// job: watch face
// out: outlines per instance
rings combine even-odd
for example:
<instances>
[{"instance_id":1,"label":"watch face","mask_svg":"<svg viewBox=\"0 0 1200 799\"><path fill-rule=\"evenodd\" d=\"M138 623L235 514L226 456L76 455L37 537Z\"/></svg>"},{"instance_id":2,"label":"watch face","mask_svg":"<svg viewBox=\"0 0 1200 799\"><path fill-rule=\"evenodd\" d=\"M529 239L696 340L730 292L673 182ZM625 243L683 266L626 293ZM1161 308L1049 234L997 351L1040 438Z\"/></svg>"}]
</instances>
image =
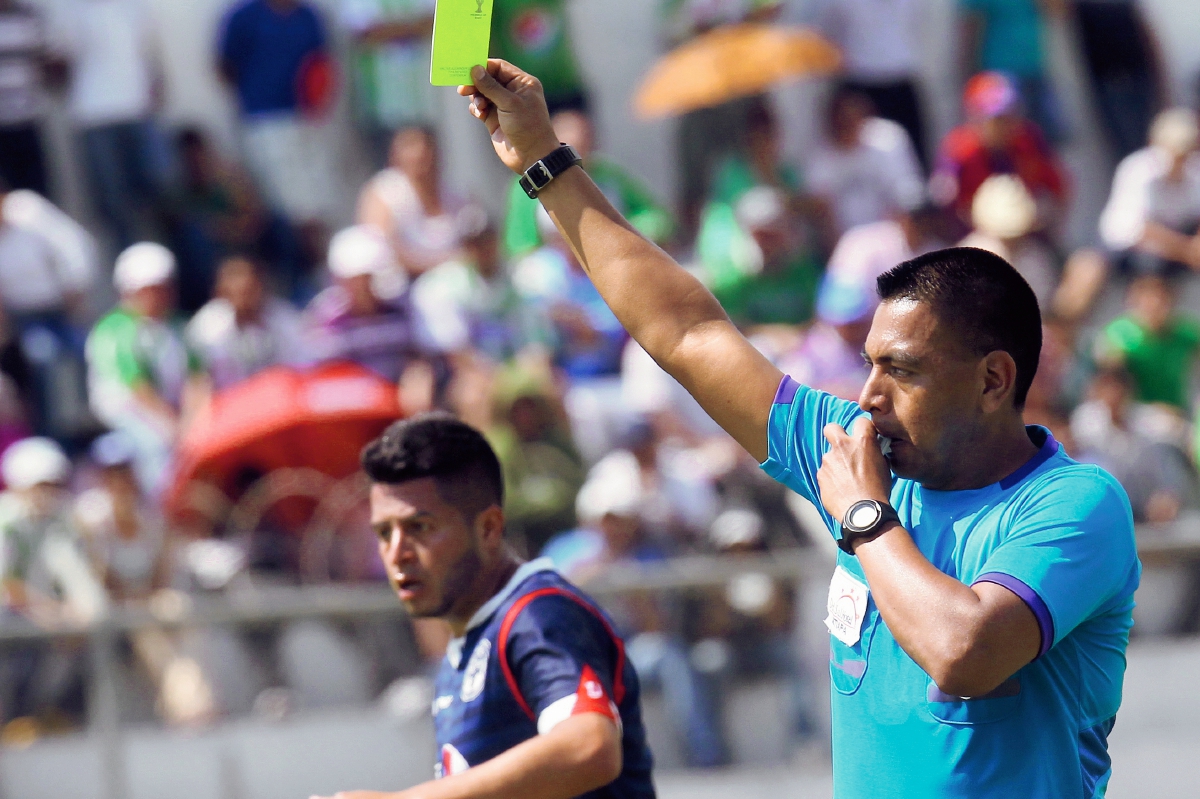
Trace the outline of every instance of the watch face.
<instances>
[{"instance_id":1,"label":"watch face","mask_svg":"<svg viewBox=\"0 0 1200 799\"><path fill-rule=\"evenodd\" d=\"M865 530L871 528L881 517L881 510L877 504L871 501L862 501L852 506L847 516L847 526L856 530Z\"/></svg>"}]
</instances>

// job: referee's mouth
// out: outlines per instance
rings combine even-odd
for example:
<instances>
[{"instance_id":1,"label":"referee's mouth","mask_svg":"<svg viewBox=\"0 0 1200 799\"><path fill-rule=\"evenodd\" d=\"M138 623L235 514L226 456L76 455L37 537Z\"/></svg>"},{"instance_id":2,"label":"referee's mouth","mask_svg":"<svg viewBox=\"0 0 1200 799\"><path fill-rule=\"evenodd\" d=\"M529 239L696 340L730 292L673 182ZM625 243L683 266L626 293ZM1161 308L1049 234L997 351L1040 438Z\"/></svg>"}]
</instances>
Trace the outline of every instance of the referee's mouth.
<instances>
[{"instance_id":1,"label":"referee's mouth","mask_svg":"<svg viewBox=\"0 0 1200 799\"><path fill-rule=\"evenodd\" d=\"M417 598L424 588L423 582L411 578L399 577L394 583L396 592L401 601L408 602Z\"/></svg>"}]
</instances>

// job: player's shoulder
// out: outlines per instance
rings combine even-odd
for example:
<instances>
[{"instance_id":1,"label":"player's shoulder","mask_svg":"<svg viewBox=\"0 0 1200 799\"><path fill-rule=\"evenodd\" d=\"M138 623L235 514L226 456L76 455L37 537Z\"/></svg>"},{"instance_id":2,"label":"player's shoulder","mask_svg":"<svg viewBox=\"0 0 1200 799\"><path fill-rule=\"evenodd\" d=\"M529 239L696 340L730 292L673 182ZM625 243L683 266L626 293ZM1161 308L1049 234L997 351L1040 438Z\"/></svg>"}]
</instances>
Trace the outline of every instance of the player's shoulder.
<instances>
[{"instance_id":1,"label":"player's shoulder","mask_svg":"<svg viewBox=\"0 0 1200 799\"><path fill-rule=\"evenodd\" d=\"M555 570L545 569L536 572L523 580L500 610L495 621L498 637L506 642L514 638L541 639L547 638L579 641L594 638L608 642L617 638L613 624L598 603Z\"/></svg>"}]
</instances>

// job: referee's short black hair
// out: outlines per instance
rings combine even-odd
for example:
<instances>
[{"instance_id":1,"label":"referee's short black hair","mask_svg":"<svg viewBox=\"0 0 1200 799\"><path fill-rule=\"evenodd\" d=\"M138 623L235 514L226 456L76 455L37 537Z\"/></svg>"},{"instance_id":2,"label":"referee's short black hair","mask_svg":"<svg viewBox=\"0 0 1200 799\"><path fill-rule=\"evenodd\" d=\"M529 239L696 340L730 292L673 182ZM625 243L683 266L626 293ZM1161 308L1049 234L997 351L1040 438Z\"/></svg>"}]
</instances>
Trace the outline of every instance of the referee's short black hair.
<instances>
[{"instance_id":1,"label":"referee's short black hair","mask_svg":"<svg viewBox=\"0 0 1200 799\"><path fill-rule=\"evenodd\" d=\"M1023 408L1038 367L1042 344L1042 320L1036 296L1024 278L1003 258L982 249L959 247L931 252L902 263L880 276L876 283L882 301L906 299L928 304L941 322L948 324L971 352L981 358L994 350L1007 352L1016 363L1015 408Z\"/></svg>"},{"instance_id":2,"label":"referee's short black hair","mask_svg":"<svg viewBox=\"0 0 1200 799\"><path fill-rule=\"evenodd\" d=\"M502 507L504 496L503 478L499 462L491 446L477 430L447 413L427 413L394 423L379 437L364 448L361 455L361 463L366 474L374 483L399 484L432 477L443 500L457 507L469 524L481 512L494 505Z\"/></svg>"}]
</instances>

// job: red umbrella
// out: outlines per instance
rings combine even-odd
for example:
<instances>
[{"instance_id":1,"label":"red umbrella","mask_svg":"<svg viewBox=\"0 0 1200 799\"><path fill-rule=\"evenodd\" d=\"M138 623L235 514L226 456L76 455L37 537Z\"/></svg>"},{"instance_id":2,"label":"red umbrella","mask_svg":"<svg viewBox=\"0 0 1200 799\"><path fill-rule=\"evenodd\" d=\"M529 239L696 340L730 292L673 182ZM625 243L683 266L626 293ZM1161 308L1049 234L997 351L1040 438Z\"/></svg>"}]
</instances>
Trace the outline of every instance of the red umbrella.
<instances>
[{"instance_id":1,"label":"red umbrella","mask_svg":"<svg viewBox=\"0 0 1200 799\"><path fill-rule=\"evenodd\" d=\"M392 422L403 416L396 386L359 365L339 361L306 372L284 367L271 368L216 395L183 436L177 455L175 478L167 497L167 509L175 516L190 510L189 486L196 482L211 484L231 498L244 489L250 479L281 469L312 469L339 480L358 470L360 449ZM293 508L287 526L304 523Z\"/></svg>"}]
</instances>

